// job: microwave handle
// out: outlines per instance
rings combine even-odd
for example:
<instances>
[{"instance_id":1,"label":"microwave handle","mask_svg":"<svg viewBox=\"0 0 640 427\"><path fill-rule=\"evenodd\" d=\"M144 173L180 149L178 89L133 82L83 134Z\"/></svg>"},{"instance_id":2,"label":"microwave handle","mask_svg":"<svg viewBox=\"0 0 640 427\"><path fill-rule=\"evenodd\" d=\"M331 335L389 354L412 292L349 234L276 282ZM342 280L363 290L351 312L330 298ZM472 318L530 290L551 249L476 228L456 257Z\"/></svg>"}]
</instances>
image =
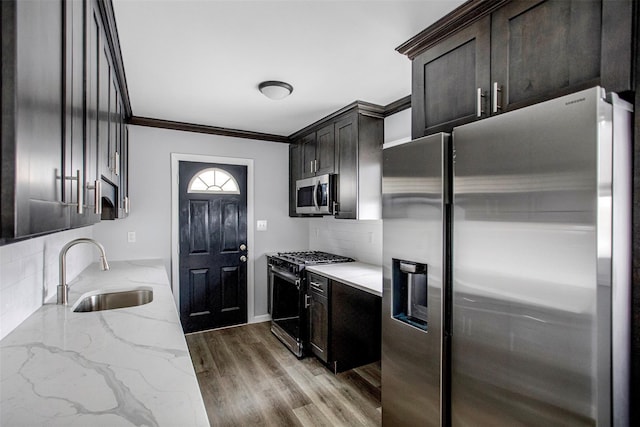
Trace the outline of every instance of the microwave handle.
<instances>
[{"instance_id":1,"label":"microwave handle","mask_svg":"<svg viewBox=\"0 0 640 427\"><path fill-rule=\"evenodd\" d=\"M319 212L320 209L318 201L318 189L320 185L320 181L319 180L315 182L314 189L313 199L316 210L318 210Z\"/></svg>"}]
</instances>

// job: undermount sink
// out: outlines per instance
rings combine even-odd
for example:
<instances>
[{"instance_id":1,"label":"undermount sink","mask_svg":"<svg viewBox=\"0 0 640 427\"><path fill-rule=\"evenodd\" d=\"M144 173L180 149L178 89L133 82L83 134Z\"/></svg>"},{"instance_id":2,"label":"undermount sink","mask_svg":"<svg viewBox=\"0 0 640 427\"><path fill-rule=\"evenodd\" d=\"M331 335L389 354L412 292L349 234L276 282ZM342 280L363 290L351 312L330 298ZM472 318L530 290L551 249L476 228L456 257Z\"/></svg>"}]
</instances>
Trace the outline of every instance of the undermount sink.
<instances>
[{"instance_id":1,"label":"undermount sink","mask_svg":"<svg viewBox=\"0 0 640 427\"><path fill-rule=\"evenodd\" d=\"M143 305L153 301L153 290L150 288L143 287L134 289L118 291L105 291L101 293L86 296L81 298L73 307L73 312L90 312L130 307Z\"/></svg>"}]
</instances>

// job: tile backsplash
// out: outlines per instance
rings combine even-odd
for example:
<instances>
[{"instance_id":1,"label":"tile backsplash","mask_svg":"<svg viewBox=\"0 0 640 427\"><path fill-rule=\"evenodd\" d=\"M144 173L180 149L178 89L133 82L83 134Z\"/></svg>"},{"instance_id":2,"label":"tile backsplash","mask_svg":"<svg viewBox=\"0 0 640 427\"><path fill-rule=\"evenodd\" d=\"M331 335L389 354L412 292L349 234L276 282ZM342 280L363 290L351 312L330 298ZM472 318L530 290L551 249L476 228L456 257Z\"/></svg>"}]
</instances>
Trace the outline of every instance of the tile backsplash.
<instances>
[{"instance_id":1,"label":"tile backsplash","mask_svg":"<svg viewBox=\"0 0 640 427\"><path fill-rule=\"evenodd\" d=\"M376 265L382 265L382 220L341 220L330 217L309 220L309 241L311 250L318 250L354 258L359 261Z\"/></svg>"},{"instance_id":2,"label":"tile backsplash","mask_svg":"<svg viewBox=\"0 0 640 427\"><path fill-rule=\"evenodd\" d=\"M67 242L80 237L93 237L93 227L85 227L26 240L8 245L0 246L0 340L8 334L42 305L44 301L51 299L55 300L59 278L59 251ZM97 259L97 252L93 246L85 245L80 245L70 249L67 255L67 282L72 281L80 272Z\"/></svg>"}]
</instances>

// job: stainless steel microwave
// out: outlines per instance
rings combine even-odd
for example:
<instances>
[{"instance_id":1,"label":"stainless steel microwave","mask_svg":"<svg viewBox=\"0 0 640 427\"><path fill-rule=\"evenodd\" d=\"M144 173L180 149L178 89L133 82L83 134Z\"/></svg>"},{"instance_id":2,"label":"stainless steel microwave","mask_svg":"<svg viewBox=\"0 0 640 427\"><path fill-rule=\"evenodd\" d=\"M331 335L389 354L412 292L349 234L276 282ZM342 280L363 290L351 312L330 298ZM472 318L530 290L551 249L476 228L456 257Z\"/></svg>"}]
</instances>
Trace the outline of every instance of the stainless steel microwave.
<instances>
[{"instance_id":1,"label":"stainless steel microwave","mask_svg":"<svg viewBox=\"0 0 640 427\"><path fill-rule=\"evenodd\" d=\"M310 178L298 180L296 182L296 213L301 214L308 214L331 215L333 211L334 189L334 175L326 174Z\"/></svg>"}]
</instances>

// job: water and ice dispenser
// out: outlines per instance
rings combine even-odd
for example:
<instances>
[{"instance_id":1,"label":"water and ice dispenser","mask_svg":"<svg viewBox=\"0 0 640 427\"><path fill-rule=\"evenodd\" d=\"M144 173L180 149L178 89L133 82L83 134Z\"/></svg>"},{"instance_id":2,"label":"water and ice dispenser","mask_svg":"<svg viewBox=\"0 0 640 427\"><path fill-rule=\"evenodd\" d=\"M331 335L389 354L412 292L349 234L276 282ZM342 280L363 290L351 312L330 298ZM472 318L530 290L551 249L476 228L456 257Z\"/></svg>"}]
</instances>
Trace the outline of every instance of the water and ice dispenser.
<instances>
[{"instance_id":1,"label":"water and ice dispenser","mask_svg":"<svg viewBox=\"0 0 640 427\"><path fill-rule=\"evenodd\" d=\"M427 274L427 265L419 263L403 260L393 259L392 266L392 317L397 320L405 323L427 332L428 320Z\"/></svg>"}]
</instances>

